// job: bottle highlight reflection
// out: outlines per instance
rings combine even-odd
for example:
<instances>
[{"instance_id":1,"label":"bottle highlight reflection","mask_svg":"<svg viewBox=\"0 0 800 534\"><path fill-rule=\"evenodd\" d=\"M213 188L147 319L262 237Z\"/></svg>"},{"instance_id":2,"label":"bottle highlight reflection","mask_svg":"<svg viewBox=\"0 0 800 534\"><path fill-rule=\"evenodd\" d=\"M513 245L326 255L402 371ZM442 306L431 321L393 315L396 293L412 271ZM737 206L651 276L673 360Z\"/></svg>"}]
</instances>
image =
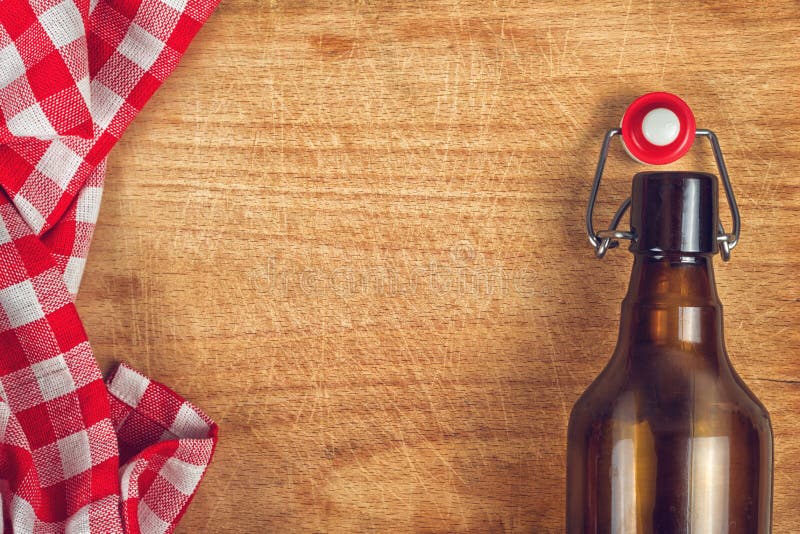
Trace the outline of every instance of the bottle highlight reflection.
<instances>
[{"instance_id":1,"label":"bottle highlight reflection","mask_svg":"<svg viewBox=\"0 0 800 534\"><path fill-rule=\"evenodd\" d=\"M618 344L610 362L574 406L569 423L567 529L569 533L708 534L770 532L772 477L772 436L768 414L731 366L723 342L722 314L713 276L712 255L716 250L717 190L715 176L698 173L639 173L634 179L631 219L636 236L631 247L635 257L628 293L623 303Z\"/></svg>"}]
</instances>

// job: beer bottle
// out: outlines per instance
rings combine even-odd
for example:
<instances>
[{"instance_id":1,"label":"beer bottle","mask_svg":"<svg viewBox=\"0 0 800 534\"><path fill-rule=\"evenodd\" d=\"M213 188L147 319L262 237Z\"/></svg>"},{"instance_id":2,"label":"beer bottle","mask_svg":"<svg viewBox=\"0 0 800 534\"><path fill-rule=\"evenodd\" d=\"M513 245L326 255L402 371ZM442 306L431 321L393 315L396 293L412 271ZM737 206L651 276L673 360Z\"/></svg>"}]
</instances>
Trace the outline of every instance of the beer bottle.
<instances>
[{"instance_id":1,"label":"beer bottle","mask_svg":"<svg viewBox=\"0 0 800 534\"><path fill-rule=\"evenodd\" d=\"M772 471L773 453L771 424L766 410L732 367L724 344L722 308L716 289L712 259L723 241L735 242L730 235L720 233L717 177L703 172L642 172L634 176L630 201L630 232L615 231L622 209L616 217L611 230L592 235L601 256L615 237L630 239L633 265L627 294L623 301L617 344L609 363L573 406L568 428L566 528L569 534L735 534L763 534L771 532ZM708 131L696 131L711 137L728 191L729 183L715 136ZM589 209L589 220L610 134L604 146ZM738 209L734 236L738 241ZM736 209L731 189L728 201Z\"/></svg>"}]
</instances>

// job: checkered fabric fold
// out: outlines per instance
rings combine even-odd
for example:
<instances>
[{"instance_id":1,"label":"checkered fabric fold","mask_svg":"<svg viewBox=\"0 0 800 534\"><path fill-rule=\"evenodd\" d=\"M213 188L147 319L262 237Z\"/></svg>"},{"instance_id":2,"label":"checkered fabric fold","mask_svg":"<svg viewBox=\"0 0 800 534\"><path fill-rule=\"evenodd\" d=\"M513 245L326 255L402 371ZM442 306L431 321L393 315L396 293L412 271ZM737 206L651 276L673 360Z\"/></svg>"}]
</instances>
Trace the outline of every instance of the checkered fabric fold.
<instances>
[{"instance_id":1,"label":"checkered fabric fold","mask_svg":"<svg viewBox=\"0 0 800 534\"><path fill-rule=\"evenodd\" d=\"M171 533L188 505L213 455L218 428L206 415L167 388L122 365L104 383L74 304L101 200L107 154L142 106L172 71L188 45L219 0L0 0L0 492L3 519L1 533Z\"/></svg>"}]
</instances>

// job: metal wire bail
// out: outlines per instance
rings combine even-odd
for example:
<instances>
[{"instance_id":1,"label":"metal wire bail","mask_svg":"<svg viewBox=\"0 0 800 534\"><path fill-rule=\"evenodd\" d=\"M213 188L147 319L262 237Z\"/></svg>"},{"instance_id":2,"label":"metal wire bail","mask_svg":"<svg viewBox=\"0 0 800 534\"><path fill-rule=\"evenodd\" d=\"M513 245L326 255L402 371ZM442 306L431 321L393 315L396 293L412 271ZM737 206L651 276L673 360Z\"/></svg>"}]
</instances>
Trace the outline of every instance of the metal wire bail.
<instances>
[{"instance_id":1,"label":"metal wire bail","mask_svg":"<svg viewBox=\"0 0 800 534\"><path fill-rule=\"evenodd\" d=\"M621 134L621 128L614 128L608 130L605 134L589 198L586 215L586 229L589 240L598 258L602 258L609 249L617 247L621 239L633 240L636 236L630 231L618 231L617 227L621 219L630 206L631 198L629 197L622 202L612 219L608 229L595 232L593 225L593 212L599 189L611 140L616 136ZM718 225L717 241L723 261L728 261L732 250L738 245L741 223L738 207L719 143L716 135L713 131L705 129L696 129L695 136L708 138L711 144L719 174L721 178L732 217L732 231L727 234L720 219Z\"/></svg>"}]
</instances>

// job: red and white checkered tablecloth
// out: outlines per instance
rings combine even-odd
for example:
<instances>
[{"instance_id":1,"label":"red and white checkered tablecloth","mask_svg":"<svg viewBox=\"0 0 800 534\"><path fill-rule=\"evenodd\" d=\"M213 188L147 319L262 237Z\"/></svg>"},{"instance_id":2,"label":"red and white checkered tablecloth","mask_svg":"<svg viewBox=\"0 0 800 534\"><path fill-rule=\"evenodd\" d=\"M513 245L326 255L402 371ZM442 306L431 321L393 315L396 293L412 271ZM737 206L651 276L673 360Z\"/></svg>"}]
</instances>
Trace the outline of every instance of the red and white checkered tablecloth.
<instances>
[{"instance_id":1,"label":"red and white checkered tablecloth","mask_svg":"<svg viewBox=\"0 0 800 534\"><path fill-rule=\"evenodd\" d=\"M81 278L101 199L107 153L143 105L170 73L219 0L0 0L0 493L3 519L0 532L27 533L170 533L186 509L213 455L218 428L206 415L161 384L152 381L123 364L104 382L73 302Z\"/></svg>"}]
</instances>

